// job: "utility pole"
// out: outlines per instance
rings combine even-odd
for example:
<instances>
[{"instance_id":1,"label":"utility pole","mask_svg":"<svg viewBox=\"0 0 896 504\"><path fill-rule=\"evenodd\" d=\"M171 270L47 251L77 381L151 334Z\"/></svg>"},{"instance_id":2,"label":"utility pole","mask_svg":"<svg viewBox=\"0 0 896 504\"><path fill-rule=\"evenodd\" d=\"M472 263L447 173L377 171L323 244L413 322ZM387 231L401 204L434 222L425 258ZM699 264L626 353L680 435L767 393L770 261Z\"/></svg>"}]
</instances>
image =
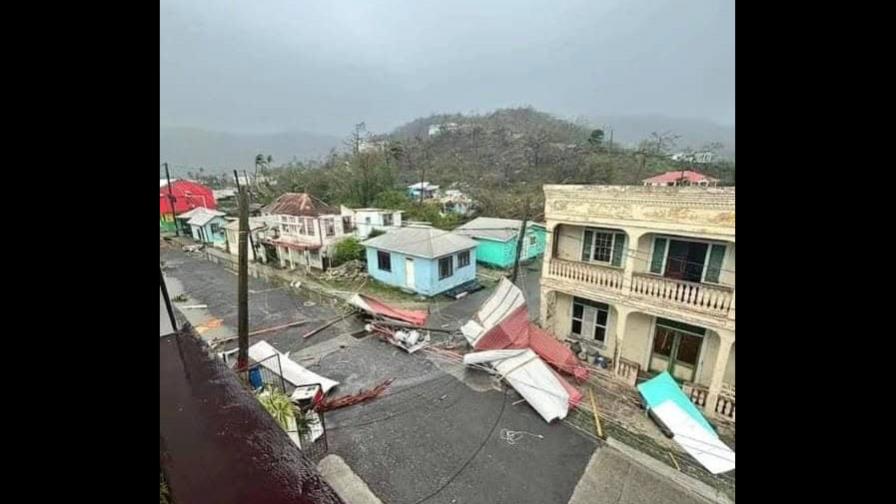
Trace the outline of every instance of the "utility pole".
<instances>
[{"instance_id":1,"label":"utility pole","mask_svg":"<svg viewBox=\"0 0 896 504\"><path fill-rule=\"evenodd\" d=\"M525 199L524 217L520 228L518 241L517 243L516 258L512 275L512 283L516 282L518 273L522 249L525 236L527 223L529 216L529 196L527 195Z\"/></svg>"},{"instance_id":2,"label":"utility pole","mask_svg":"<svg viewBox=\"0 0 896 504\"><path fill-rule=\"evenodd\" d=\"M172 221L175 228L176 236L179 236L179 230L176 219L175 206L175 197L173 194L173 190L170 178L168 162L164 162L167 183L169 195L169 202L171 207Z\"/></svg>"},{"instance_id":3,"label":"utility pole","mask_svg":"<svg viewBox=\"0 0 896 504\"><path fill-rule=\"evenodd\" d=\"M257 255L252 236L250 228L249 231L249 241L252 251L253 259L256 263L258 262ZM237 186L237 190L241 192L240 182L239 182L237 170L234 170L234 174L235 180ZM248 184L248 178L246 175L247 179ZM245 169L244 172L245 175Z\"/></svg>"},{"instance_id":4,"label":"utility pole","mask_svg":"<svg viewBox=\"0 0 896 504\"><path fill-rule=\"evenodd\" d=\"M246 189L240 189L239 194L239 219L238 260L238 355L237 368L242 370L248 367L248 332L248 242L247 238L249 234L248 211L248 199Z\"/></svg>"},{"instance_id":5,"label":"utility pole","mask_svg":"<svg viewBox=\"0 0 896 504\"><path fill-rule=\"evenodd\" d=\"M609 149L610 152L612 152L613 144L613 131L614 130L610 129Z\"/></svg>"}]
</instances>

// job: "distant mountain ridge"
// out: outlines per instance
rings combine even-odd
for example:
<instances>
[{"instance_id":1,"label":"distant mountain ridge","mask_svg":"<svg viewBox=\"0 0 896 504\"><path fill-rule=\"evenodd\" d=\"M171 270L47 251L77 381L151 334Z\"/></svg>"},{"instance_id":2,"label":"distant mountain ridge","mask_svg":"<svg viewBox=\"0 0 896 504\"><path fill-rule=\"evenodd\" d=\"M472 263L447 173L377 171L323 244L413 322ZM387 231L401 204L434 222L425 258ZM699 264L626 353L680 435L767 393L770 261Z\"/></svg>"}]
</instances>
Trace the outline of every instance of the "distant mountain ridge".
<instances>
[{"instance_id":1,"label":"distant mountain ridge","mask_svg":"<svg viewBox=\"0 0 896 504\"><path fill-rule=\"evenodd\" d=\"M160 126L160 162L169 162L176 174L183 176L188 169L195 170L201 167L210 173L219 173L237 169L253 169L256 154L272 155L275 165L288 162L294 158L301 160L326 156L331 149L341 147L342 138L331 135L302 132L287 132L272 134L241 134L207 130L199 128Z\"/></svg>"}]
</instances>

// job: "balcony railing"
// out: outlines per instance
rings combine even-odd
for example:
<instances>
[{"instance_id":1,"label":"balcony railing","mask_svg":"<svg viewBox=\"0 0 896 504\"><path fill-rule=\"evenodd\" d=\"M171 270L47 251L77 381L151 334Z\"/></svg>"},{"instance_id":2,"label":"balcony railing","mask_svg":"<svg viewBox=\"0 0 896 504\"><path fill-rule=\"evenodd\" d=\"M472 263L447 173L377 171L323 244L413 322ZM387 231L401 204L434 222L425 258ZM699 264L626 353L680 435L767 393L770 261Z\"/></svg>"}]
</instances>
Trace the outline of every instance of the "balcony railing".
<instances>
[{"instance_id":1,"label":"balcony railing","mask_svg":"<svg viewBox=\"0 0 896 504\"><path fill-rule=\"evenodd\" d=\"M632 277L631 292L635 295L646 298L669 302L686 308L719 316L728 316L730 309L734 290L726 287L676 280L643 273L634 273Z\"/></svg>"},{"instance_id":2,"label":"balcony railing","mask_svg":"<svg viewBox=\"0 0 896 504\"><path fill-rule=\"evenodd\" d=\"M600 266L586 263L556 259L552 259L549 265L549 275L556 277L585 283L591 285L622 292L623 288L623 271L619 269Z\"/></svg>"},{"instance_id":3,"label":"balcony railing","mask_svg":"<svg viewBox=\"0 0 896 504\"><path fill-rule=\"evenodd\" d=\"M624 275L623 270L586 263L551 258L547 272L548 276L573 281L619 293L630 294L637 297L716 316L733 318L732 306L735 292L729 287L677 280L644 273L633 273L630 287L623 284Z\"/></svg>"},{"instance_id":4,"label":"balcony railing","mask_svg":"<svg viewBox=\"0 0 896 504\"><path fill-rule=\"evenodd\" d=\"M690 383L686 383L681 386L683 391L693 403L715 418L732 422L735 422L735 391L733 387L723 384L722 390L719 394L713 409L707 408L706 404L708 396L708 389L703 386Z\"/></svg>"}]
</instances>

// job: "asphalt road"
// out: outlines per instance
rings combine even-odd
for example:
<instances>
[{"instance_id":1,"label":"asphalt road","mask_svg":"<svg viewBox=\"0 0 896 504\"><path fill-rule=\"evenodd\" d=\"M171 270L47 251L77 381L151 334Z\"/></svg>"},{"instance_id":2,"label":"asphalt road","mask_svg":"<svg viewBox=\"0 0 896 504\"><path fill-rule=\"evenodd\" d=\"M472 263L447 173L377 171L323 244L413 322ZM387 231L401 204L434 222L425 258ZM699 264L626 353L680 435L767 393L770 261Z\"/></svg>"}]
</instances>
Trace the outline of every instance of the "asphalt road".
<instances>
[{"instance_id":1,"label":"asphalt road","mask_svg":"<svg viewBox=\"0 0 896 504\"><path fill-rule=\"evenodd\" d=\"M306 340L300 337L317 323L267 334L262 338L318 374L341 382L333 394L340 395L371 387L389 377L395 380L384 397L326 414L330 452L339 455L384 503L568 503L579 484L579 503L697 503L676 486L638 466L617 463L591 440L564 423L546 424L528 404L512 389L498 388L486 374L418 352L412 355L369 336L357 339L349 335L361 325L353 317ZM194 300L207 305L208 316L222 319L225 328L236 331L236 276L225 268L179 251L165 250L160 253L167 266L166 275ZM340 313L318 297L277 287L264 280L250 279L250 329L269 327L304 318L317 321L331 319ZM491 292L481 291L456 302L441 303L429 325L459 324L472 314ZM538 272L528 271L521 277L530 305L530 315L538 316L530 292L537 292ZM513 445L500 437L503 429L526 432L544 437L525 435Z\"/></svg>"}]
</instances>

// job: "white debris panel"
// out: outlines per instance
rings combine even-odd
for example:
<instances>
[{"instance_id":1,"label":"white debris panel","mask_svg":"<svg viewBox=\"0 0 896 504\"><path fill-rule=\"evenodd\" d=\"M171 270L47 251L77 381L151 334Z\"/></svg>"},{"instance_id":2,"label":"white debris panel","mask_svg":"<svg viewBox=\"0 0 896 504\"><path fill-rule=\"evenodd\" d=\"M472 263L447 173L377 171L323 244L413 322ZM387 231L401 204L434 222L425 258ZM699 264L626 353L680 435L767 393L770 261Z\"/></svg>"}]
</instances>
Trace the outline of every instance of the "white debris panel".
<instances>
[{"instance_id":1,"label":"white debris panel","mask_svg":"<svg viewBox=\"0 0 896 504\"><path fill-rule=\"evenodd\" d=\"M735 453L715 435L702 426L671 400L667 400L651 410L673 434L673 439L708 470L715 475L735 469Z\"/></svg>"},{"instance_id":2,"label":"white debris panel","mask_svg":"<svg viewBox=\"0 0 896 504\"><path fill-rule=\"evenodd\" d=\"M525 299L521 290L506 278L502 278L494 293L488 298L473 318L461 327L461 331L471 346L475 347L479 339L500 323L518 308L525 304Z\"/></svg>"},{"instance_id":3,"label":"white debris panel","mask_svg":"<svg viewBox=\"0 0 896 504\"><path fill-rule=\"evenodd\" d=\"M488 364L492 366L500 377L504 378L542 417L547 422L565 418L568 413L570 396L562 384L561 380L541 358L530 349L519 349L517 350L493 350L464 354L464 365Z\"/></svg>"},{"instance_id":4,"label":"white debris panel","mask_svg":"<svg viewBox=\"0 0 896 504\"><path fill-rule=\"evenodd\" d=\"M337 386L340 383L316 374L300 365L263 340L249 347L248 352L250 358L277 374L281 372L278 368L276 360L264 360L274 355L279 355L279 360L283 378L296 386L314 384L320 384L324 393L328 393L330 389Z\"/></svg>"}]
</instances>

